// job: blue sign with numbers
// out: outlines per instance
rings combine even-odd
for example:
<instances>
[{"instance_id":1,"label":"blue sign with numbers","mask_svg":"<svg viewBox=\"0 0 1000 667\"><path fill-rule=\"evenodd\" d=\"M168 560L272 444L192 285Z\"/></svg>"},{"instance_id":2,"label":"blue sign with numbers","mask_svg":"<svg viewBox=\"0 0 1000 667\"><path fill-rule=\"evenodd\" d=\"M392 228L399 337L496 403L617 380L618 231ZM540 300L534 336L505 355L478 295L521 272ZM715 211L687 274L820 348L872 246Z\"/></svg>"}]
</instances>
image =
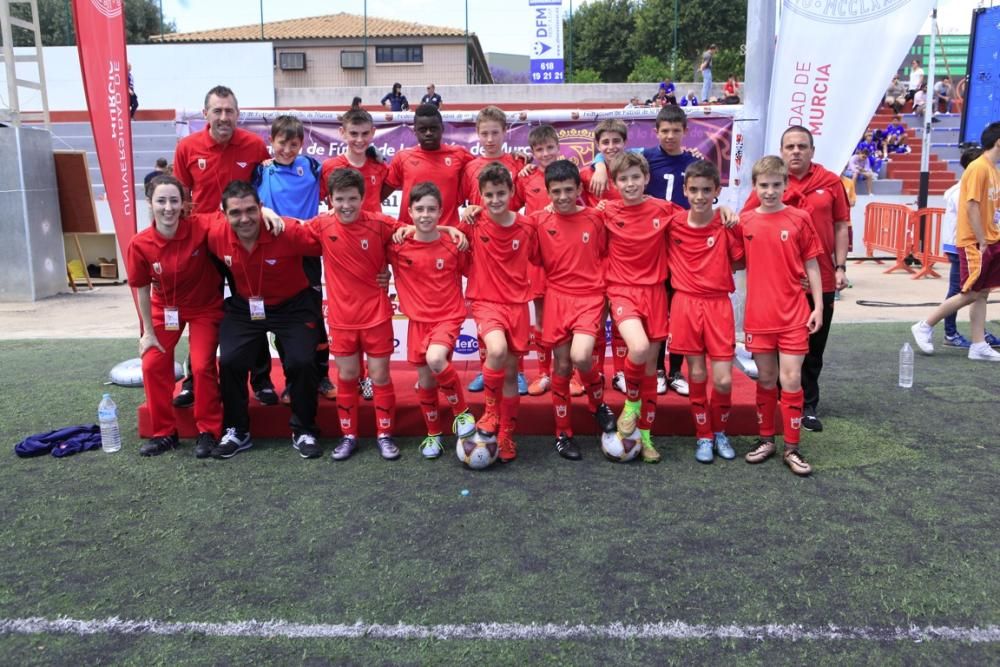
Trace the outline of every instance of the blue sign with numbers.
<instances>
[{"instance_id":1,"label":"blue sign with numbers","mask_svg":"<svg viewBox=\"0 0 1000 667\"><path fill-rule=\"evenodd\" d=\"M561 59L553 59L537 60L533 59L531 62L531 83L564 83L564 61Z\"/></svg>"}]
</instances>

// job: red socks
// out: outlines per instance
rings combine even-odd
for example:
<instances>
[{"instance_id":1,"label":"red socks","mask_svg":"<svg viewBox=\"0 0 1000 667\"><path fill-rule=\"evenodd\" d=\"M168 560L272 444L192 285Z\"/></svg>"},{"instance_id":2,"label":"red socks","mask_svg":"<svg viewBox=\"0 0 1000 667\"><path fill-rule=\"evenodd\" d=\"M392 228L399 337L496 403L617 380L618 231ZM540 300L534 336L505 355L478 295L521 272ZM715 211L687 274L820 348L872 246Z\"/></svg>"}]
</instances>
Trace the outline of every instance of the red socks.
<instances>
[{"instance_id":1,"label":"red socks","mask_svg":"<svg viewBox=\"0 0 1000 667\"><path fill-rule=\"evenodd\" d=\"M588 406L591 412L595 412L597 408L603 401L603 383L601 375L596 367L592 367L589 372L579 371L580 377L584 385L588 399Z\"/></svg>"},{"instance_id":2,"label":"red socks","mask_svg":"<svg viewBox=\"0 0 1000 667\"><path fill-rule=\"evenodd\" d=\"M626 393L628 400L633 401L640 400L640 393L645 377L645 365L634 364L627 356L625 359L624 368L626 387ZM654 380L654 394L655 392L655 376L653 376Z\"/></svg>"},{"instance_id":3,"label":"red socks","mask_svg":"<svg viewBox=\"0 0 1000 667\"><path fill-rule=\"evenodd\" d=\"M517 393L511 397L503 396L500 411L500 432L506 436L511 437L516 429L517 421L517 415L519 407L520 397Z\"/></svg>"},{"instance_id":4,"label":"red socks","mask_svg":"<svg viewBox=\"0 0 1000 667\"><path fill-rule=\"evenodd\" d=\"M790 447L797 447L800 441L800 427L803 410L803 392L801 389L796 392L782 391L781 402L784 434L784 442L786 449Z\"/></svg>"},{"instance_id":5,"label":"red socks","mask_svg":"<svg viewBox=\"0 0 1000 667\"><path fill-rule=\"evenodd\" d=\"M484 393L486 406L498 406L502 395L505 373L503 369L492 369L484 365L482 370L484 382Z\"/></svg>"},{"instance_id":6,"label":"red socks","mask_svg":"<svg viewBox=\"0 0 1000 667\"><path fill-rule=\"evenodd\" d=\"M689 379L689 386L690 390L689 397L691 413L694 420L696 435L697 439L711 439L713 436L712 425L709 419L708 410L707 383L706 381L697 382Z\"/></svg>"},{"instance_id":7,"label":"red socks","mask_svg":"<svg viewBox=\"0 0 1000 667\"><path fill-rule=\"evenodd\" d=\"M612 338L611 342L613 359L613 369L616 374L620 372L624 373L625 369L627 353L627 347L618 330L618 327L612 324L611 330Z\"/></svg>"},{"instance_id":8,"label":"red socks","mask_svg":"<svg viewBox=\"0 0 1000 667\"><path fill-rule=\"evenodd\" d=\"M716 390L712 393L711 404L711 419L713 432L725 432L731 409L731 392L722 393Z\"/></svg>"},{"instance_id":9,"label":"red socks","mask_svg":"<svg viewBox=\"0 0 1000 667\"><path fill-rule=\"evenodd\" d=\"M458 415L464 412L468 409L463 390L457 373L450 362L441 372L434 375L441 392L450 406L454 415Z\"/></svg>"},{"instance_id":10,"label":"red socks","mask_svg":"<svg viewBox=\"0 0 1000 667\"><path fill-rule=\"evenodd\" d=\"M394 387L391 381L387 384L383 385L373 385L374 399L374 407L376 419L376 432L377 436L390 435L393 433L396 402Z\"/></svg>"},{"instance_id":11,"label":"red socks","mask_svg":"<svg viewBox=\"0 0 1000 667\"><path fill-rule=\"evenodd\" d=\"M551 363L551 351L546 347L544 347L541 341L541 331L536 328L532 328L532 339L536 349L538 374L541 376L552 376Z\"/></svg>"},{"instance_id":12,"label":"red socks","mask_svg":"<svg viewBox=\"0 0 1000 667\"><path fill-rule=\"evenodd\" d=\"M773 439L775 435L775 416L778 400L777 396L778 392L777 387L765 389L758 383L756 391L756 400L757 416L759 431L759 436L764 439ZM801 410L801 397L800 399L800 412Z\"/></svg>"},{"instance_id":13,"label":"red socks","mask_svg":"<svg viewBox=\"0 0 1000 667\"><path fill-rule=\"evenodd\" d=\"M427 388L417 387L417 395L419 400L421 412L424 418L425 423L428 435L439 435L442 433L439 409L437 388Z\"/></svg>"},{"instance_id":14,"label":"red socks","mask_svg":"<svg viewBox=\"0 0 1000 667\"><path fill-rule=\"evenodd\" d=\"M554 375L552 378L551 393L555 419L555 429L557 437L560 432L565 432L567 435L572 436L570 413L571 398L570 393L570 378L566 376Z\"/></svg>"},{"instance_id":15,"label":"red socks","mask_svg":"<svg viewBox=\"0 0 1000 667\"><path fill-rule=\"evenodd\" d=\"M650 430L655 419L657 404L657 378L655 374L648 376L644 376L642 380L640 395L642 403L642 407L639 420L639 428L642 430Z\"/></svg>"},{"instance_id":16,"label":"red socks","mask_svg":"<svg viewBox=\"0 0 1000 667\"><path fill-rule=\"evenodd\" d=\"M340 426L343 435L358 438L358 405L359 395L356 389L357 379L346 379L343 375L338 375L338 396L336 401Z\"/></svg>"}]
</instances>

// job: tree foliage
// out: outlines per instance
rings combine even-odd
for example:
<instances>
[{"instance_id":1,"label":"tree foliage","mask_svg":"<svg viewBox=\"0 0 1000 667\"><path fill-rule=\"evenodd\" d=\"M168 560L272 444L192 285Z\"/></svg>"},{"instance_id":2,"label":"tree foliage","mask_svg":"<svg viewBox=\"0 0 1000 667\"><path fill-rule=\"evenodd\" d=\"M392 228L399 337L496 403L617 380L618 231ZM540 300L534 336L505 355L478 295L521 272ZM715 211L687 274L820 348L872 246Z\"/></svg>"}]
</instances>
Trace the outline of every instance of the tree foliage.
<instances>
[{"instance_id":1,"label":"tree foliage","mask_svg":"<svg viewBox=\"0 0 1000 667\"><path fill-rule=\"evenodd\" d=\"M38 0L39 25L43 46L59 46L74 45L76 40L69 0ZM148 43L150 35L156 35L161 33L159 3L155 0L124 0L126 41L130 44ZM14 46L29 46L33 44L33 39L29 31L14 27ZM25 20L29 19L29 4L13 4L11 10L13 15ZM177 31L173 21L164 21L163 33L171 33Z\"/></svg>"},{"instance_id":2,"label":"tree foliage","mask_svg":"<svg viewBox=\"0 0 1000 667\"><path fill-rule=\"evenodd\" d=\"M713 42L721 49L739 49L744 44L746 32L747 4L745 0L734 2L730 0L687 0L677 3L677 48L679 56L698 63L702 52ZM675 0L644 0L636 7L634 37L640 55L653 52L666 62L674 46L674 16Z\"/></svg>"},{"instance_id":3,"label":"tree foliage","mask_svg":"<svg viewBox=\"0 0 1000 667\"><path fill-rule=\"evenodd\" d=\"M600 83L604 82L600 73L595 70L587 68L581 69L574 68L574 70L569 78L569 83Z\"/></svg>"},{"instance_id":4,"label":"tree foliage","mask_svg":"<svg viewBox=\"0 0 1000 667\"><path fill-rule=\"evenodd\" d=\"M571 54L574 74L580 70L589 69L598 73L600 80L607 82L623 82L632 70L637 57L631 37L634 29L634 3L627 0L595 0L582 6L573 13L571 22L564 22L564 52Z\"/></svg>"},{"instance_id":5,"label":"tree foliage","mask_svg":"<svg viewBox=\"0 0 1000 667\"><path fill-rule=\"evenodd\" d=\"M640 57L632 71L628 76L627 81L630 83L659 82L670 76L670 71L669 66L656 57L651 55L645 55Z\"/></svg>"}]
</instances>

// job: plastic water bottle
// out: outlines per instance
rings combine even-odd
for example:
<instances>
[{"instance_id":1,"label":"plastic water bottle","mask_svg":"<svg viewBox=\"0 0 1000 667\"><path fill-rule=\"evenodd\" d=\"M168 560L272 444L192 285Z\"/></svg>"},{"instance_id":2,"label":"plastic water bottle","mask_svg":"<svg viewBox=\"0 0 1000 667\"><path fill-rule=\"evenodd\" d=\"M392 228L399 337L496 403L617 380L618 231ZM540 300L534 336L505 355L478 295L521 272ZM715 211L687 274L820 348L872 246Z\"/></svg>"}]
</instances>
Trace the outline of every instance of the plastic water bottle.
<instances>
[{"instance_id":1,"label":"plastic water bottle","mask_svg":"<svg viewBox=\"0 0 1000 667\"><path fill-rule=\"evenodd\" d=\"M914 353L909 343L905 342L900 351L899 358L899 378L898 383L900 387L909 388L913 387L914 359Z\"/></svg>"},{"instance_id":2,"label":"plastic water bottle","mask_svg":"<svg viewBox=\"0 0 1000 667\"><path fill-rule=\"evenodd\" d=\"M117 414L117 408L109 393L105 393L98 407L98 415L101 434L102 451L109 453L118 452L121 448L121 438Z\"/></svg>"}]
</instances>

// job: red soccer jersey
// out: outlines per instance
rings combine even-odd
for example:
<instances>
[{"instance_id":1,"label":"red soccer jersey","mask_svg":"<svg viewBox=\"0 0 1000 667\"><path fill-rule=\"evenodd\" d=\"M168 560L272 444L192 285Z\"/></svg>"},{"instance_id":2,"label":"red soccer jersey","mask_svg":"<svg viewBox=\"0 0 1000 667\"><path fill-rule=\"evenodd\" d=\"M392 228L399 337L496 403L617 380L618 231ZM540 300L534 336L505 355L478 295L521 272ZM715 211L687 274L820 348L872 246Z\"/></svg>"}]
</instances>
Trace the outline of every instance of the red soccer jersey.
<instances>
[{"instance_id":1,"label":"red soccer jersey","mask_svg":"<svg viewBox=\"0 0 1000 667\"><path fill-rule=\"evenodd\" d=\"M702 297L713 297L724 296L735 290L731 267L731 263L742 259L744 254L741 242L733 237L732 231L725 228L717 211L707 227L691 227L688 223L688 211L683 211L671 217L668 224L668 264L670 268L671 285L675 290Z\"/></svg>"},{"instance_id":2,"label":"red soccer jersey","mask_svg":"<svg viewBox=\"0 0 1000 667\"><path fill-rule=\"evenodd\" d=\"M747 266L747 296L744 327L746 331L757 333L771 333L785 331L805 326L811 312L800 280L806 276L805 266L806 260L820 256L822 249L807 214L799 209L787 207L778 212L772 213L745 212L740 215L740 223L735 229L734 238L741 242L745 251Z\"/></svg>"},{"instance_id":3,"label":"red soccer jersey","mask_svg":"<svg viewBox=\"0 0 1000 667\"><path fill-rule=\"evenodd\" d=\"M609 176L606 189L600 198L593 195L590 191L590 186L594 173L594 169L592 165L583 167L580 171L582 190L582 197L585 205L589 207L596 206L601 200L612 201L621 201L621 196L614 182Z\"/></svg>"},{"instance_id":4,"label":"red soccer jersey","mask_svg":"<svg viewBox=\"0 0 1000 667\"><path fill-rule=\"evenodd\" d=\"M462 290L462 275L468 271L469 252L459 252L451 238L442 233L437 241L425 242L409 237L401 245L392 245L389 250L389 258L394 268L395 283L402 311L409 319L420 322L435 322L465 318L466 306Z\"/></svg>"},{"instance_id":5,"label":"red soccer jersey","mask_svg":"<svg viewBox=\"0 0 1000 667\"><path fill-rule=\"evenodd\" d=\"M438 151L426 151L418 146L400 151L391 161L385 183L403 191L400 203L400 222L407 225L412 224L408 209L409 193L413 186L424 181L432 181L442 193L442 214L440 225L456 227L459 221L458 212L461 194L461 178L464 166L473 159L471 153L463 147L451 145L442 145Z\"/></svg>"},{"instance_id":6,"label":"red soccer jersey","mask_svg":"<svg viewBox=\"0 0 1000 667\"><path fill-rule=\"evenodd\" d=\"M214 141L207 125L204 130L185 137L178 143L175 151L173 172L180 182L192 191L193 213L210 213L220 210L222 192L231 181L236 180L250 182L255 168L270 157L264 142L259 136L251 132L238 128L225 146Z\"/></svg>"},{"instance_id":7,"label":"red soccer jersey","mask_svg":"<svg viewBox=\"0 0 1000 667\"><path fill-rule=\"evenodd\" d=\"M222 302L222 278L213 262L207 246L208 230L213 221L226 224L221 214L194 215L181 219L175 235L171 240L162 236L151 226L134 236L128 248L125 259L130 287L151 286L151 303L158 308L173 307L185 309L219 308Z\"/></svg>"},{"instance_id":8,"label":"red soccer jersey","mask_svg":"<svg viewBox=\"0 0 1000 667\"><path fill-rule=\"evenodd\" d=\"M388 250L396 223L394 219L379 213L361 212L354 222L345 225L335 214L330 213L317 216L308 225L317 240L322 244L328 311L328 321L331 328L348 329L364 329L384 322L392 318L392 308L385 289L377 285L376 277L387 264Z\"/></svg>"},{"instance_id":9,"label":"red soccer jersey","mask_svg":"<svg viewBox=\"0 0 1000 667\"><path fill-rule=\"evenodd\" d=\"M834 265L835 241L835 222L850 222L850 206L840 177L816 163L812 163L808 171L800 178L789 173L789 186L782 201L787 205L799 208L808 213L823 251L817 259L821 274L823 292L833 292L836 288L836 273ZM743 210L752 210L759 206L760 202L755 193L751 193Z\"/></svg>"},{"instance_id":10,"label":"red soccer jersey","mask_svg":"<svg viewBox=\"0 0 1000 667\"><path fill-rule=\"evenodd\" d=\"M605 288L603 260L606 244L603 216L594 209L584 208L573 214L567 215L544 211L534 214L532 218L536 225L538 242L538 251L546 277L546 287L570 294L583 295L602 294Z\"/></svg>"},{"instance_id":11,"label":"red soccer jersey","mask_svg":"<svg viewBox=\"0 0 1000 667\"><path fill-rule=\"evenodd\" d=\"M684 210L675 204L647 196L640 205L628 206L621 200L608 202L603 212L607 239L606 280L608 284L631 285L652 285L664 282L668 275L666 240L669 219L675 214Z\"/></svg>"},{"instance_id":12,"label":"red soccer jersey","mask_svg":"<svg viewBox=\"0 0 1000 667\"><path fill-rule=\"evenodd\" d=\"M209 251L223 262L229 275L230 290L243 301L253 297L260 297L268 307L282 304L309 287L309 281L304 271L302 258L308 256L320 256L321 248L308 229L291 218L285 218L285 229L277 238L261 226L260 234L253 248L248 252L220 211L207 234Z\"/></svg>"},{"instance_id":13,"label":"red soccer jersey","mask_svg":"<svg viewBox=\"0 0 1000 667\"><path fill-rule=\"evenodd\" d=\"M482 206L478 178L483 168L494 162L499 162L505 166L511 175L514 185L509 204L509 209L513 211L519 211L524 204L518 186L518 173L526 164L509 153L505 153L497 158L478 157L470 160L464 169L462 179L462 187L463 197L472 205Z\"/></svg>"},{"instance_id":14,"label":"red soccer jersey","mask_svg":"<svg viewBox=\"0 0 1000 667\"><path fill-rule=\"evenodd\" d=\"M350 164L346 154L324 160L321 168L320 191L320 199L325 201L329 194L327 187L328 178L336 169L345 168L351 168L360 172L365 179L365 191L362 206L363 211L374 213L382 213L381 198L381 190L389 168L383 163L370 159L366 159L364 166L359 169Z\"/></svg>"},{"instance_id":15,"label":"red soccer jersey","mask_svg":"<svg viewBox=\"0 0 1000 667\"><path fill-rule=\"evenodd\" d=\"M537 168L526 177L517 180L518 199L523 202L525 214L529 215L544 210L551 202L545 183L544 169Z\"/></svg>"},{"instance_id":16,"label":"red soccer jersey","mask_svg":"<svg viewBox=\"0 0 1000 667\"><path fill-rule=\"evenodd\" d=\"M515 213L515 222L507 227L502 227L491 220L484 212L477 217L475 225L460 224L460 228L468 237L472 253L472 258L466 290L467 299L504 303L522 304L529 302L531 292L528 275L529 265L537 252L537 236L534 224L524 216Z\"/></svg>"}]
</instances>

